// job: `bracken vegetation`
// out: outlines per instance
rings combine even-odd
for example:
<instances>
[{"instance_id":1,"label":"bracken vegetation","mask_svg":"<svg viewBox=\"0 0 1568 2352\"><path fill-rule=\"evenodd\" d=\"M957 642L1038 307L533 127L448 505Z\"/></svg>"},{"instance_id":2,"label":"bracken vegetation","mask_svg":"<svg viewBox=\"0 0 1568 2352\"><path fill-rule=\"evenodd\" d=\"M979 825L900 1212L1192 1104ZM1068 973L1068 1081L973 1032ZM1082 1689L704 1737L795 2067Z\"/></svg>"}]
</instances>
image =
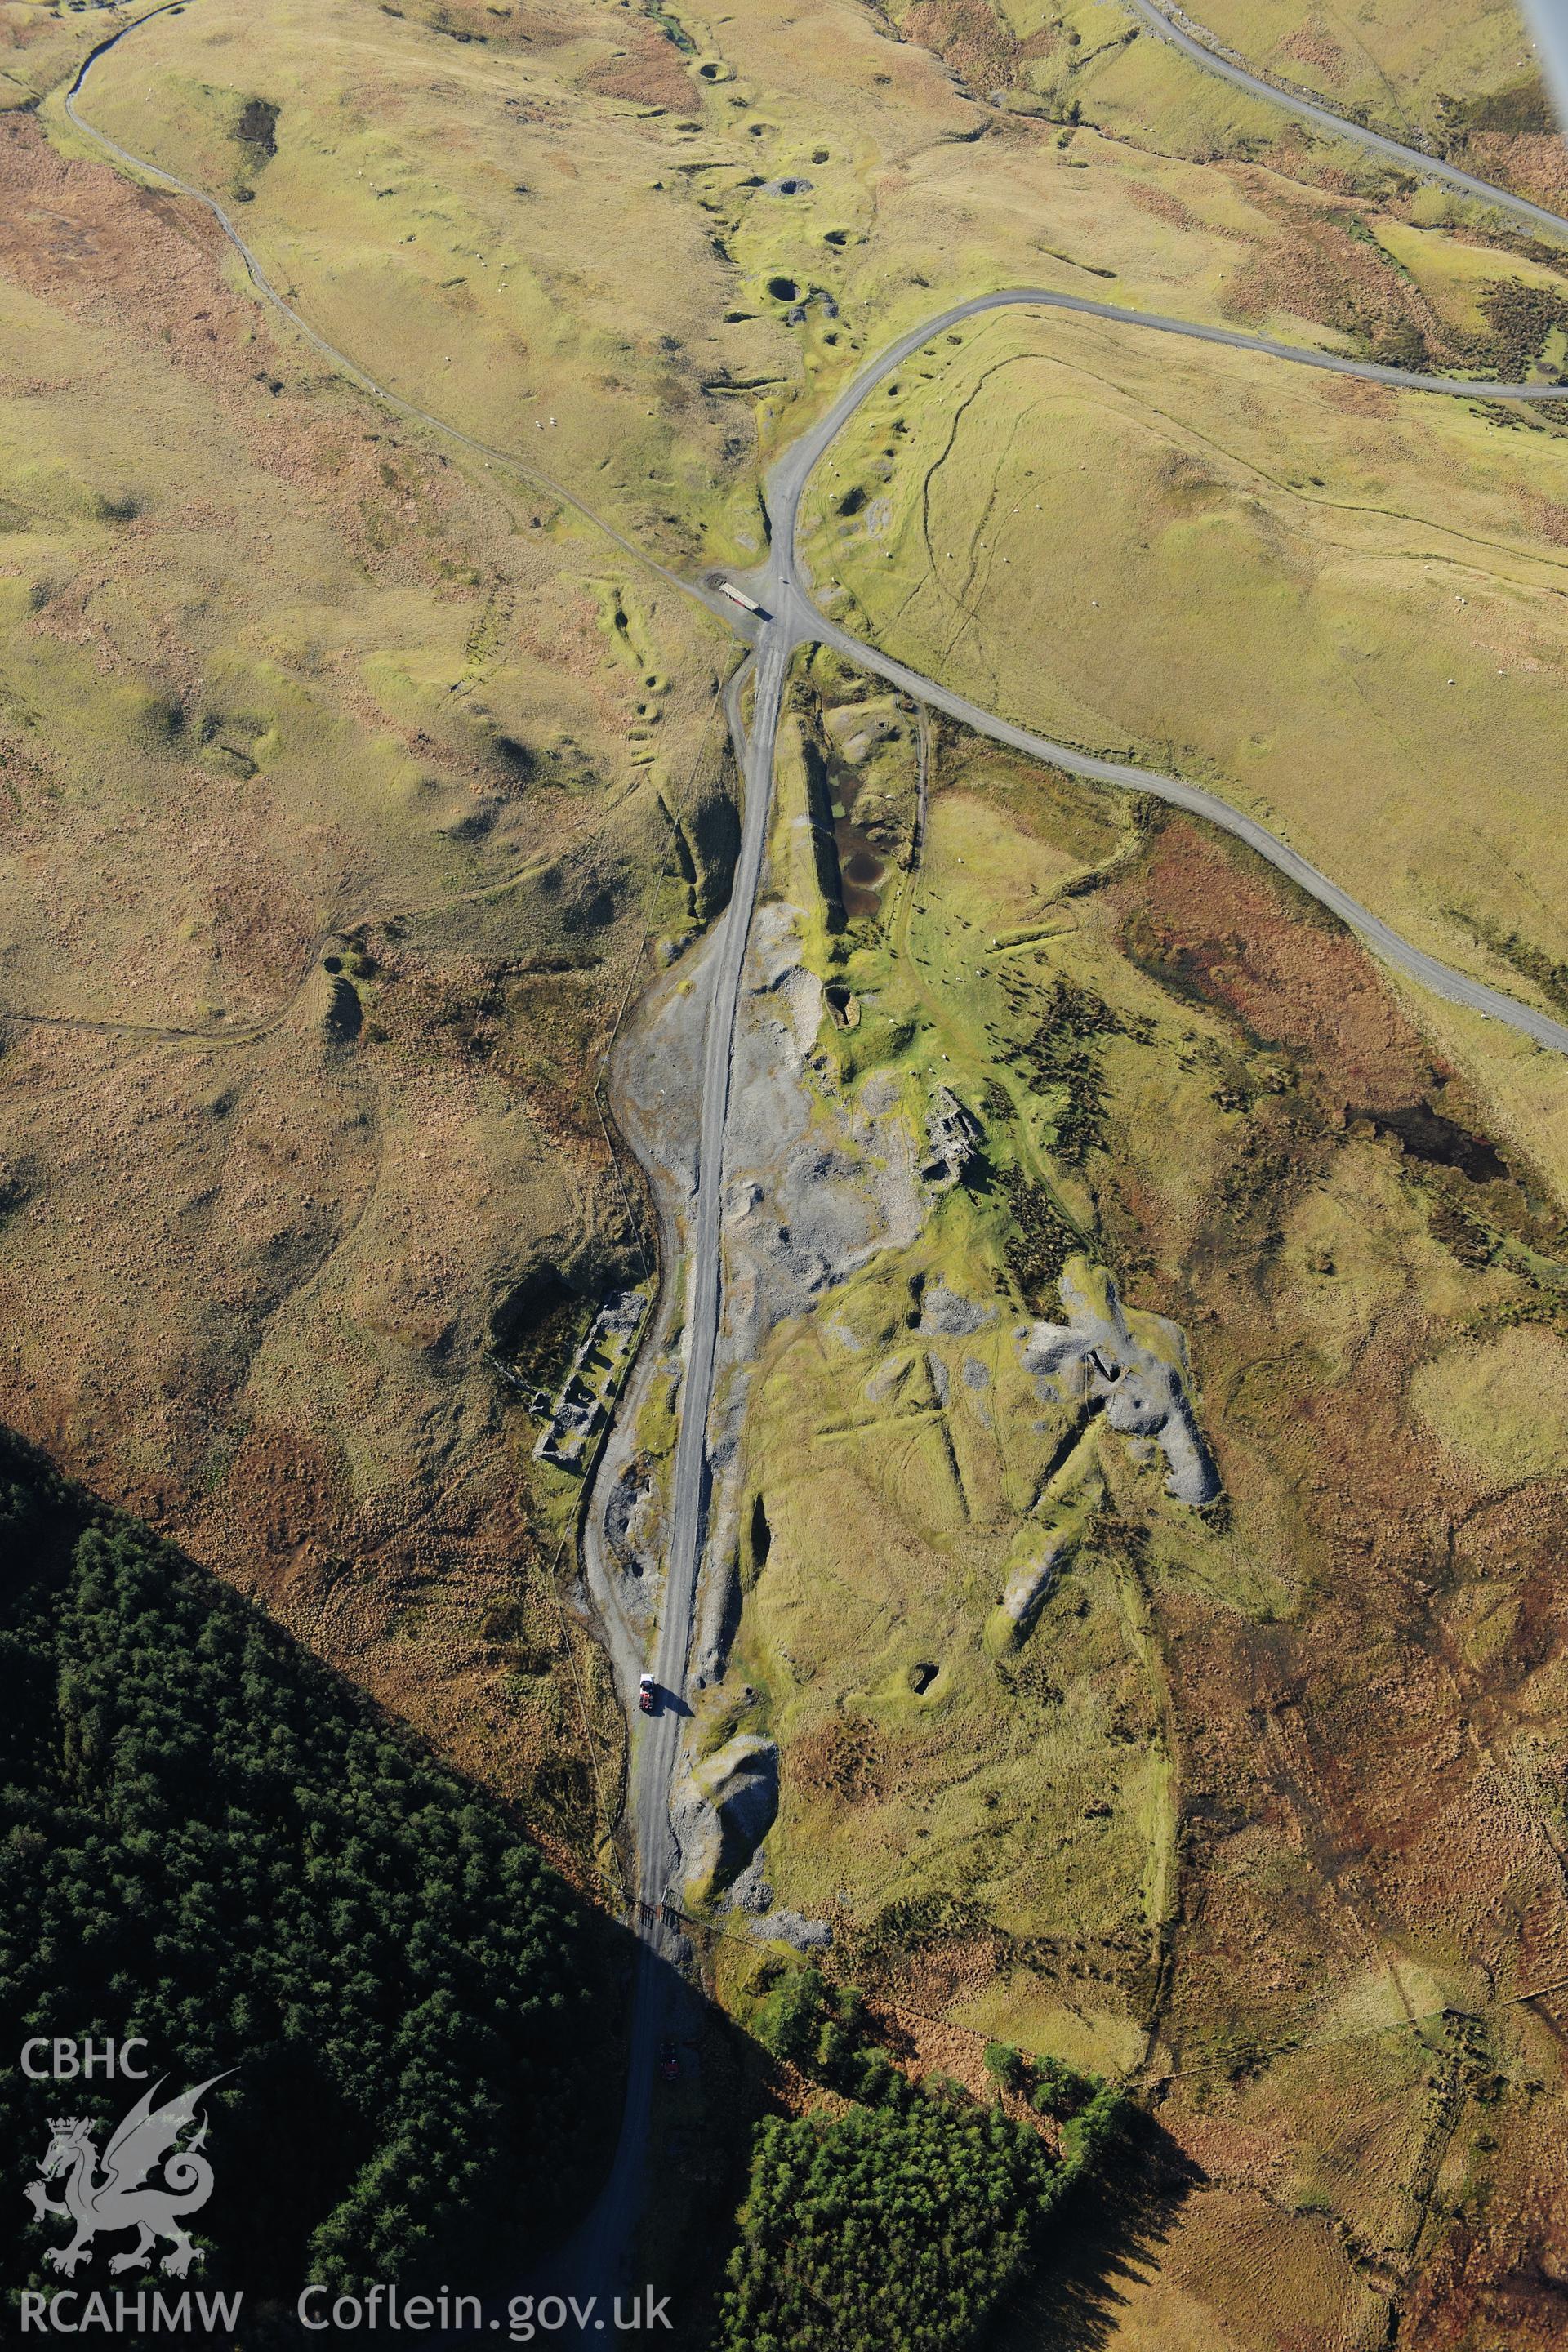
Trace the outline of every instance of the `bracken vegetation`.
<instances>
[{"instance_id":1,"label":"bracken vegetation","mask_svg":"<svg viewBox=\"0 0 1568 2352\"><path fill-rule=\"evenodd\" d=\"M1128 1024L1108 1007L1092 991L1059 976L1051 986L1039 1026L1016 1056L1036 1092L1048 1096L1059 1090L1066 1099L1056 1118L1055 1152L1067 1163L1075 1167L1103 1142L1104 1086L1100 1045L1106 1036L1132 1034Z\"/></svg>"},{"instance_id":2,"label":"bracken vegetation","mask_svg":"<svg viewBox=\"0 0 1568 2352\"><path fill-rule=\"evenodd\" d=\"M1083 1237L1069 1223L1047 1192L1012 1168L1000 1178L1013 1221L1005 1243L1007 1264L1028 1302L1044 1312L1054 1307L1058 1282L1068 1256L1083 1247Z\"/></svg>"},{"instance_id":3,"label":"bracken vegetation","mask_svg":"<svg viewBox=\"0 0 1568 2352\"><path fill-rule=\"evenodd\" d=\"M1492 354L1500 380L1522 380L1553 329L1568 325L1568 302L1549 289L1513 278L1488 288L1479 304L1492 332Z\"/></svg>"},{"instance_id":4,"label":"bracken vegetation","mask_svg":"<svg viewBox=\"0 0 1568 2352\"><path fill-rule=\"evenodd\" d=\"M583 2048L598 1969L584 1914L496 1805L384 1730L363 1704L232 1593L135 1525L97 1509L14 1441L0 1437L0 1546L10 1565L0 1603L0 1674L8 1697L0 1746L5 1839L0 1873L0 1998L16 2039L145 2036L147 2064L167 2077L165 2096L233 2069L205 2101L216 2189L196 2228L212 2231L202 2282L292 2297L302 2281L416 2280L480 2263L503 2230L510 2252L563 2224L582 2172ZM4 2091L5 2144L42 2158L49 2114L69 2107L112 2129L134 2096L121 2082L24 2083L13 2069ZM51 2281L40 2260L62 2224L20 2224L20 2196L8 2204L10 2277Z\"/></svg>"}]
</instances>

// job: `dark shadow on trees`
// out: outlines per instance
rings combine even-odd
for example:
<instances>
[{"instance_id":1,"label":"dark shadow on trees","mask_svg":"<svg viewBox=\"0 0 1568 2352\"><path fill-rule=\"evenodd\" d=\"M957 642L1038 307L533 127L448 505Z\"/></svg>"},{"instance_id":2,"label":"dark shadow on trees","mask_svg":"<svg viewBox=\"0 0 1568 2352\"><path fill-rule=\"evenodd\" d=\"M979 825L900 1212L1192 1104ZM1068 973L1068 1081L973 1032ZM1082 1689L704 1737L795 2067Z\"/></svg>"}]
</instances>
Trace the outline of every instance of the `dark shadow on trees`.
<instances>
[{"instance_id":1,"label":"dark shadow on trees","mask_svg":"<svg viewBox=\"0 0 1568 2352\"><path fill-rule=\"evenodd\" d=\"M405 2278L409 2293L453 2273L478 2285L571 2227L607 2167L619 2116L633 1937L545 1864L510 1807L452 1767L221 1580L58 1474L38 1451L0 1428L0 1993L17 2040L140 2037L169 2098L202 2081L213 2178L195 2233L205 2248L188 2284L246 2295L244 2321L225 2342L268 2345L294 2328L293 2300L313 2276ZM43 2159L62 2110L87 2119L97 2165L142 2088L95 2075L0 2082L0 2140L18 2185ZM102 2285L124 2235L109 2236L78 2281L47 2267L60 2221L35 2221L19 2194L0 2213L0 2245L13 2289ZM172 2288L156 2266L142 2284Z\"/></svg>"},{"instance_id":2,"label":"dark shadow on trees","mask_svg":"<svg viewBox=\"0 0 1568 2352\"><path fill-rule=\"evenodd\" d=\"M617 2292L668 2294L671 2352L708 2352L761 2120L786 2116L792 2069L845 2093L856 2116L931 2114L955 2098L964 2131L987 2115L953 2086L914 2092L867 2030L859 1996L815 1974L814 2009L763 1978L749 2032L701 1990L717 1953L690 1920L691 1953L651 1962L656 2032L637 2055L648 2119L646 2160L609 2200L609 2226L594 2231L621 2123L628 2031L643 1948L629 1929L540 1866L495 1798L444 1764L232 1590L55 1473L40 1454L0 1431L0 1755L16 1866L3 1885L13 1927L13 2007L26 2032L68 2037L142 2032L172 2090L226 2072L210 2097L215 2194L200 2285L245 2291L244 2318L220 2339L247 2352L284 2352L319 2338L300 2327L295 2298L323 2268L353 2294L396 2278L403 2296L445 2289L480 2299L485 2332L507 2339L512 2295L574 2289L604 2298L583 2342L616 2340L603 2317ZM1048 2211L1026 2173L1014 2173L1016 2214L1042 2210L1037 2270L990 2334L994 2352L1091 2352L1110 2344L1131 2287L1151 2273L1197 2173L1155 2121L1133 2110ZM29 2082L0 2104L0 2133L14 2164L41 2157L57 2094ZM0 2220L14 2280L58 2284L40 2269L47 2236L15 2211ZM110 2130L126 2110L121 2086L94 2082L68 2102ZM584 2214L609 2263L582 2262ZM333 2213L348 2217L328 2253L318 2233ZM54 1941L47 1966L26 1930L34 1923ZM411 2000L421 2030L405 2048Z\"/></svg>"},{"instance_id":3,"label":"dark shadow on trees","mask_svg":"<svg viewBox=\"0 0 1568 2352\"><path fill-rule=\"evenodd\" d=\"M1131 2288L1152 2277L1186 2197L1205 2177L1154 2118L1133 2108L1114 2148L1048 2225L1038 2271L994 2324L990 2352L1098 2352L1113 2342Z\"/></svg>"}]
</instances>

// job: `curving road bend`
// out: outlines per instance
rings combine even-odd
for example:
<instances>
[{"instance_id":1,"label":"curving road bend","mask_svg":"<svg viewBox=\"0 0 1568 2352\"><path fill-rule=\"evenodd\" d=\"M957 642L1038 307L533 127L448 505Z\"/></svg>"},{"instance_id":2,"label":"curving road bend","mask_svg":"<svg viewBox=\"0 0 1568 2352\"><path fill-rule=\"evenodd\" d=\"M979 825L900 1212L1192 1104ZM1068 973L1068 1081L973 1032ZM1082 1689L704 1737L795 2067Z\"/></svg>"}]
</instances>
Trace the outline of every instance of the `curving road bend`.
<instances>
[{"instance_id":1,"label":"curving road bend","mask_svg":"<svg viewBox=\"0 0 1568 2352\"><path fill-rule=\"evenodd\" d=\"M142 23L185 3L168 0L117 31L88 55L65 101L72 123L115 162L206 206L237 251L258 293L331 365L387 406L539 486L591 522L628 555L727 620L754 652L730 682L725 706L744 782L741 845L730 905L701 953L708 1002L697 1174L689 1232L687 1360L673 1478L666 1591L651 1672L668 1693L684 1689L709 1502L708 1434L721 1317L722 1174L734 1038L745 952L763 865L771 811L776 737L790 663L800 646L820 643L992 739L1078 775L1169 801L1242 840L1352 929L1384 961L1447 1000L1498 1019L1545 1048L1568 1055L1568 1026L1426 955L1256 820L1184 780L1076 751L994 715L852 635L818 611L796 545L801 501L813 470L835 438L879 384L933 337L986 311L1016 307L1061 311L1238 350L1430 395L1531 403L1568 399L1568 387L1474 383L1435 377L1044 289L1015 289L973 297L906 335L863 371L771 471L766 487L773 532L768 562L748 583L763 612L744 616L707 582L684 579L647 553L563 485L382 386L309 325L274 287L225 209L207 194L123 149L85 121L76 106L92 63ZM638 1852L640 1953L633 2002L630 2076L614 2171L582 2230L552 2268L551 2288L604 2294L628 2284L647 2158L658 2044L668 2032L684 1950L676 1928L658 1916L681 1859L668 1813L682 1717L668 1707L650 1719L633 1714L634 1750L628 1802ZM1568 236L1568 222L1276 89L1203 48L1145 0L1128 0L1152 29L1222 77L1396 162ZM755 690L751 731L742 725L741 695L749 678Z\"/></svg>"},{"instance_id":2,"label":"curving road bend","mask_svg":"<svg viewBox=\"0 0 1568 2352\"><path fill-rule=\"evenodd\" d=\"M997 718L949 689L942 688L819 616L812 632L819 641L970 727L1011 748L1086 778L1149 794L1196 814L1251 847L1349 927L1382 961L1448 1001L1502 1022L1548 1048L1568 1055L1568 1026L1442 962L1410 943L1262 824L1205 790L1142 769L1086 755Z\"/></svg>"},{"instance_id":3,"label":"curving road bend","mask_svg":"<svg viewBox=\"0 0 1568 2352\"><path fill-rule=\"evenodd\" d=\"M774 546L755 591L771 614L762 636L764 656L775 635L786 635L791 646L819 642L992 739L1090 780L1151 794L1202 817L1244 842L1350 927L1382 960L1446 999L1500 1020L1547 1048L1568 1055L1568 1026L1513 997L1451 968L1407 941L1270 830L1221 798L1173 776L1085 753L1000 718L851 635L821 613L813 600L797 547L799 509L809 478L831 443L876 388L931 340L967 320L994 310L1018 307L1054 309L1267 354L1295 364L1355 376L1427 394L1524 402L1568 400L1568 386L1479 384L1396 369L1103 303L1037 288L973 297L903 337L851 383L814 428L781 457L767 479Z\"/></svg>"},{"instance_id":4,"label":"curving road bend","mask_svg":"<svg viewBox=\"0 0 1568 2352\"><path fill-rule=\"evenodd\" d=\"M583 517L633 559L726 620L758 649L757 726L742 762L746 784L742 842L735 894L722 930L742 932L727 1003L731 1024L771 797L773 743L784 671L797 646L823 641L993 738L1079 774L1170 800L1240 837L1348 923L1385 960L1440 994L1496 1017L1555 1050L1568 1050L1568 1030L1510 996L1469 980L1410 945L1263 825L1181 780L1084 754L995 717L849 635L818 612L801 571L795 542L799 505L809 476L836 436L881 382L933 337L984 311L1015 307L1047 309L1233 349L1258 352L1293 364L1429 394L1536 404L1568 399L1568 386L1479 383L1438 377L1047 289L1006 289L971 298L906 334L851 382L812 429L784 453L767 478L773 540L768 565L752 580L767 615L760 630L705 583L685 578L653 557L563 483L385 387L315 330L274 286L227 211L210 194L120 145L86 119L77 105L94 63L155 17L183 10L189 0L163 1L118 28L88 52L64 100L72 125L118 163L205 207L235 247L258 293L335 369L393 410L544 489ZM1175 27L1151 0L1128 0L1161 34L1225 77L1406 164L1538 219L1568 236L1568 222L1249 76ZM719 1172L710 1118L717 1074L710 1047L704 1105L703 1161L711 1168L716 1203L698 1206L716 1234ZM743 746L734 680L727 704L738 751ZM683 1491L696 1494L689 1464ZM726 1057L721 1098L729 1097ZM777 667L767 693L762 681Z\"/></svg>"},{"instance_id":5,"label":"curving road bend","mask_svg":"<svg viewBox=\"0 0 1568 2352\"><path fill-rule=\"evenodd\" d=\"M1350 142L1397 165L1448 185L1462 194L1504 210L1560 238L1568 236L1568 220L1545 207L1491 184L1416 148L1411 147L1335 113L1307 97L1259 77L1223 54L1198 28L1184 29L1153 0L1125 0L1125 5L1152 33L1178 50L1205 71L1289 112L1329 135Z\"/></svg>"}]
</instances>

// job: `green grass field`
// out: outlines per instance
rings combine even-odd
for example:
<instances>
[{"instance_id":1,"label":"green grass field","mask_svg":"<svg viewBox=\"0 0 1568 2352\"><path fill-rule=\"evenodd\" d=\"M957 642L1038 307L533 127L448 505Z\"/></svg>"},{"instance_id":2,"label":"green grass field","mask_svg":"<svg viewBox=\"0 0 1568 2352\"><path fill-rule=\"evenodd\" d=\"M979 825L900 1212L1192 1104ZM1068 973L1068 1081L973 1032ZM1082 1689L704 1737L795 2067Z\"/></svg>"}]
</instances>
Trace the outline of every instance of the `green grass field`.
<instances>
[{"instance_id":1,"label":"green grass field","mask_svg":"<svg viewBox=\"0 0 1568 2352\"><path fill-rule=\"evenodd\" d=\"M1554 427L1468 403L1349 389L1244 353L1196 354L1132 330L1007 316L922 354L864 411L817 476L810 553L816 580L847 595L838 617L985 705L1082 747L1180 772L1258 815L1378 911L1437 954L1518 986L1458 917L1516 927L1561 955L1562 846L1549 747L1561 732L1560 522L1568 507L1568 445ZM1300 324L1273 315L1259 323L1300 335Z\"/></svg>"}]
</instances>

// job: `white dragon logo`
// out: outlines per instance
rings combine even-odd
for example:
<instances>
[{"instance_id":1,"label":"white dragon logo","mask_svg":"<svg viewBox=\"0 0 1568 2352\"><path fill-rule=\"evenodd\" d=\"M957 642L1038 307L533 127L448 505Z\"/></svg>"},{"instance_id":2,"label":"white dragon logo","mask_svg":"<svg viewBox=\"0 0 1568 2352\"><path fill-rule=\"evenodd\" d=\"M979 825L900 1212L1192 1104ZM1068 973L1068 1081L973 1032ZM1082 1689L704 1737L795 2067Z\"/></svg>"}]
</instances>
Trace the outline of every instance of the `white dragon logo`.
<instances>
[{"instance_id":1,"label":"white dragon logo","mask_svg":"<svg viewBox=\"0 0 1568 2352\"><path fill-rule=\"evenodd\" d=\"M45 2251L45 2263L70 2275L90 2254L94 2235L133 2228L140 2231L136 2247L110 2260L111 2273L148 2265L155 2239L168 2239L173 2249L162 2261L163 2271L181 2277L205 2256L183 2229L180 2219L199 2210L209 2199L214 2183L212 2166L201 2153L207 2127L204 2117L193 2139L181 2147L178 2135L196 2118L198 2102L221 2074L155 2109L152 2105L162 2082L153 2084L119 2125L104 2153L101 2176L90 2118L50 2118L51 2139L40 2167L41 2178L28 2183L25 2192L38 2220L52 2216L75 2222L74 2241ZM49 2200L44 2183L66 2174L63 2202ZM162 2161L162 2183L142 2187L146 2175Z\"/></svg>"}]
</instances>

